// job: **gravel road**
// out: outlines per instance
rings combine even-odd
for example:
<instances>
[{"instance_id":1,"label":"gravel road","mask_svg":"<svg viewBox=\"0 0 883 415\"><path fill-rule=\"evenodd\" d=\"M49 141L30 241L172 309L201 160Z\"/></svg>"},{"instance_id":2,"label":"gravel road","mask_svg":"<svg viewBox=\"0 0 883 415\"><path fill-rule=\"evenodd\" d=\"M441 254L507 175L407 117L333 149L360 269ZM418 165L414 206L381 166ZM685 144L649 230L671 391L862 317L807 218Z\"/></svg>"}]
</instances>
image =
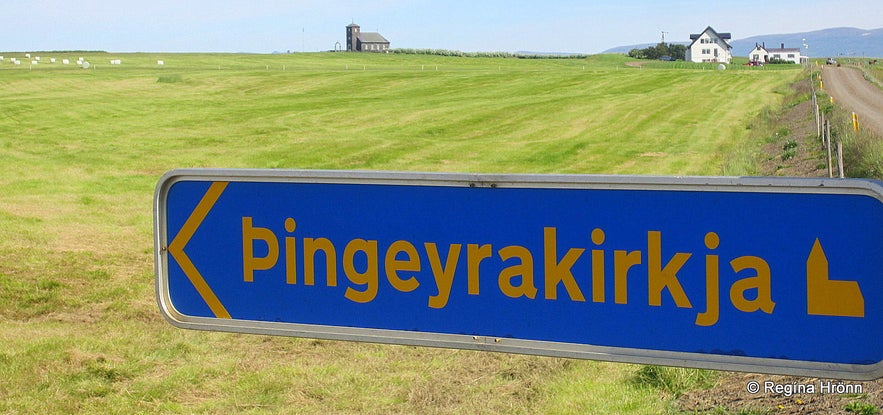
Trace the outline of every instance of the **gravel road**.
<instances>
[{"instance_id":1,"label":"gravel road","mask_svg":"<svg viewBox=\"0 0 883 415\"><path fill-rule=\"evenodd\" d=\"M883 90L865 80L861 72L855 68L826 66L823 70L822 78L826 92L835 99L835 101L845 108L856 113L863 128L869 128L874 130L879 134L883 134Z\"/></svg>"}]
</instances>

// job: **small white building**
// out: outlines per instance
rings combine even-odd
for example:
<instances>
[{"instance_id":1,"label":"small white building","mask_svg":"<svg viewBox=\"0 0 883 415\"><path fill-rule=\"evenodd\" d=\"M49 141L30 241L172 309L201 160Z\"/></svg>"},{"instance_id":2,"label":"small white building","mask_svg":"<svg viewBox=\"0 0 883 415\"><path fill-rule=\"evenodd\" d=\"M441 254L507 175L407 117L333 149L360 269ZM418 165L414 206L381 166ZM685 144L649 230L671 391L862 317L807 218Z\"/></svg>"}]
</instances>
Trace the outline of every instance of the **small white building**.
<instances>
[{"instance_id":1,"label":"small white building","mask_svg":"<svg viewBox=\"0 0 883 415\"><path fill-rule=\"evenodd\" d=\"M804 56L802 56L801 49L797 48L785 48L784 42L780 48L766 48L764 44L756 44L755 48L749 53L749 62L768 63L775 61L787 62L797 64L803 63L808 59Z\"/></svg>"},{"instance_id":2,"label":"small white building","mask_svg":"<svg viewBox=\"0 0 883 415\"><path fill-rule=\"evenodd\" d=\"M719 33L709 26L701 34L691 34L690 38L692 42L687 48L686 53L685 60L700 63L705 62L709 62L730 64L732 59L732 47L728 42L731 38L731 33Z\"/></svg>"}]
</instances>

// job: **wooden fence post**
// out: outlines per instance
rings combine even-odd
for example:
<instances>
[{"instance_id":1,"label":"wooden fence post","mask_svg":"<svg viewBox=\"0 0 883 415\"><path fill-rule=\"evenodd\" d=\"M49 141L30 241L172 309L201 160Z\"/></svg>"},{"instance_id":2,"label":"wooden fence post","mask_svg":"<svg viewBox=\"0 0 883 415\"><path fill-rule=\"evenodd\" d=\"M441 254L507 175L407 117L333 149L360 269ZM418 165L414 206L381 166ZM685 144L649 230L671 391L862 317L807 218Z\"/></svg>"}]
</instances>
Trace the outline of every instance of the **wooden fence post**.
<instances>
[{"instance_id":1,"label":"wooden fence post","mask_svg":"<svg viewBox=\"0 0 883 415\"><path fill-rule=\"evenodd\" d=\"M833 167L832 152L830 136L830 125L827 120L824 120L825 126L825 130L827 130L823 132L823 139L827 152L828 170L829 178L833 178Z\"/></svg>"},{"instance_id":2,"label":"wooden fence post","mask_svg":"<svg viewBox=\"0 0 883 415\"><path fill-rule=\"evenodd\" d=\"M845 175L845 169L843 165L842 143L843 142L838 140L837 147L838 163L839 177L844 179Z\"/></svg>"}]
</instances>

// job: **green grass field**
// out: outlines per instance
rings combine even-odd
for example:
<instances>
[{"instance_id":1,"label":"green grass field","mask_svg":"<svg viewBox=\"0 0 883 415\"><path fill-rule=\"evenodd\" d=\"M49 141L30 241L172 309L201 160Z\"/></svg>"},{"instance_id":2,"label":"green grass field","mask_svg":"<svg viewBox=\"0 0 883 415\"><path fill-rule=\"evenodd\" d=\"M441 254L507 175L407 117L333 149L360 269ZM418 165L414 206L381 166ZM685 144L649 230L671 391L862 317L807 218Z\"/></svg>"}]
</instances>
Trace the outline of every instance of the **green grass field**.
<instances>
[{"instance_id":1,"label":"green grass field","mask_svg":"<svg viewBox=\"0 0 883 415\"><path fill-rule=\"evenodd\" d=\"M324 54L266 55L45 53L43 60L86 57L91 69L59 64L11 65L8 58L24 54L6 53L0 65L0 394L0 413L580 413L661 413L671 410L670 395L633 380L639 366L451 350L186 331L172 327L162 319L155 303L152 228L152 196L157 179L168 169L188 167L408 170L424 171L689 175L751 174L750 168L727 164L733 148L749 145L747 126L763 107L778 104L788 84L800 76L800 70L710 70L701 66L658 64L642 68L627 67L624 56L598 56L577 60L529 60L398 55Z\"/></svg>"}]
</instances>

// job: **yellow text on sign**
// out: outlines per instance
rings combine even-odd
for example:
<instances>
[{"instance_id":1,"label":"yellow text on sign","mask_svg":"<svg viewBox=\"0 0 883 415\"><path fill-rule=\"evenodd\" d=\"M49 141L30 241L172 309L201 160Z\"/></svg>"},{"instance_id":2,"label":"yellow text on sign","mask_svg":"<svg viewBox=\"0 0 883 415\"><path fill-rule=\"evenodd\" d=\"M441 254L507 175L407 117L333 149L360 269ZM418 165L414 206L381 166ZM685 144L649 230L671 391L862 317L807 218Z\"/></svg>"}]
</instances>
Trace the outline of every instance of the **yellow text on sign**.
<instances>
[{"instance_id":1,"label":"yellow text on sign","mask_svg":"<svg viewBox=\"0 0 883 415\"><path fill-rule=\"evenodd\" d=\"M629 281L642 281L640 271L644 267L648 291L647 306L662 307L666 297L678 308L693 309L693 303L684 288L681 271L695 257L693 252L663 253L663 234L659 231L647 231L646 249L609 251L603 247L607 234L601 229L594 229L590 234L588 247L561 248L558 242L558 228L544 227L542 252L538 253L520 245L495 246L491 244L469 243L448 244L447 248L434 242L415 243L398 239L382 249L377 240L353 239L341 246L326 238L296 237L297 223L293 218L286 218L283 223L286 234L279 236L269 228L255 225L253 217L242 217L243 282L253 282L265 271L275 269L282 258L286 284L316 285L317 276L324 276L324 286L338 286L340 267L348 282L344 297L356 303L369 303L377 297L382 276L397 291L407 293L415 291L424 283L418 276L428 264L436 294L429 296L427 303L430 308L443 308L449 303L459 263L465 262L467 295L479 296L488 280L497 280L493 287L507 297L561 301L626 304L637 301L628 294ZM731 258L722 269L720 256L714 253L722 243L716 232L707 232L704 239L705 310L697 310L695 325L711 326L719 322L722 296L737 310L747 313L760 312L772 314L776 306L772 290L772 275L769 264L761 257L748 255ZM807 315L864 317L863 297L857 281L829 280L827 260L820 241L816 240L807 259ZM720 286L722 272L728 268L736 279L728 288ZM605 262L613 259L613 289L608 289ZM586 276L574 270L585 256L592 263ZM490 279L482 275L482 270L492 263L499 271ZM267 247L265 256L255 256L255 246L259 242Z\"/></svg>"}]
</instances>

